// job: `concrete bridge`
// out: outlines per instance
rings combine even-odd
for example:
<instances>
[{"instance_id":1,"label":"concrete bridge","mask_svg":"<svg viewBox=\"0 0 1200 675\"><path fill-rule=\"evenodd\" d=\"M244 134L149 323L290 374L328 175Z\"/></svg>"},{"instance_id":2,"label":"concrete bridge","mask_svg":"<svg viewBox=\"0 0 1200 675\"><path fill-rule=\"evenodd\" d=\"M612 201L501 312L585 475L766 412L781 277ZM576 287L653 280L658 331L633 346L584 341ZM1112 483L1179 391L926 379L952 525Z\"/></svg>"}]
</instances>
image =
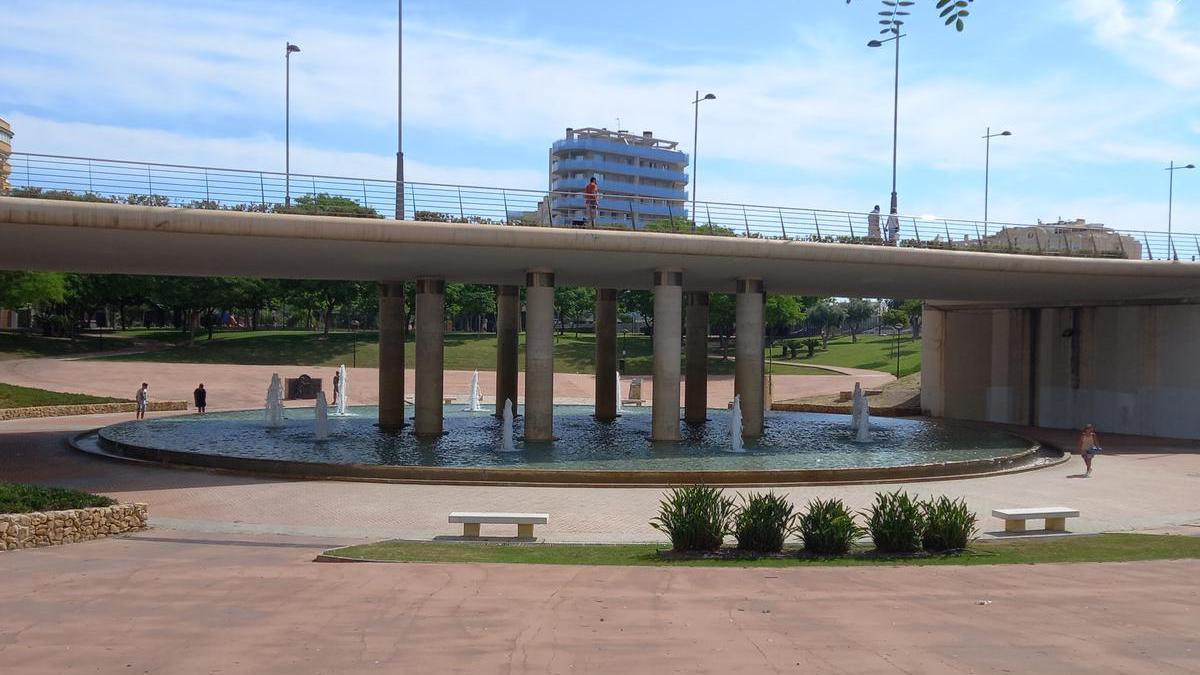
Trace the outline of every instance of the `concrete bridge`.
<instances>
[{"instance_id":1,"label":"concrete bridge","mask_svg":"<svg viewBox=\"0 0 1200 675\"><path fill-rule=\"evenodd\" d=\"M763 401L763 305L765 293L928 298L924 325L922 406L934 416L1063 427L1093 422L1102 430L1200 439L1197 386L1200 364L1200 264L1044 256L638 232L579 230L250 213L0 197L0 268L143 274L221 275L380 281L380 413L383 426L404 425L405 283L416 282L416 379L414 432L420 435L441 434L443 294L446 281L495 284L498 296L497 400L516 399L519 286L526 290L526 435L533 441L553 438L553 290L556 285L596 287L596 416L616 416L616 288L653 289L655 301L653 437L659 441L679 438L680 380L685 379L685 420L702 422L706 406L708 293L736 293L737 333L735 391L742 396L746 435L761 434ZM684 373L680 369L685 308L687 342Z\"/></svg>"}]
</instances>

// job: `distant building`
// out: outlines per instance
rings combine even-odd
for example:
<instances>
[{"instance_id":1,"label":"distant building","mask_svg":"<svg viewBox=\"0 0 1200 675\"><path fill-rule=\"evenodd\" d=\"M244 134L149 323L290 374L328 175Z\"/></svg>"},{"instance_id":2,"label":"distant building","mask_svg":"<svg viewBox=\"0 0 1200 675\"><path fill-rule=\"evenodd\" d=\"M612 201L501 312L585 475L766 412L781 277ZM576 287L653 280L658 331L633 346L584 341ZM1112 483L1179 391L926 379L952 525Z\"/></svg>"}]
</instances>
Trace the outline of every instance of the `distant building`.
<instances>
[{"instance_id":1,"label":"distant building","mask_svg":"<svg viewBox=\"0 0 1200 675\"><path fill-rule=\"evenodd\" d=\"M6 193L10 188L9 178L11 174L11 166L9 159L12 148L12 143L13 133L10 124L5 120L0 117L0 193Z\"/></svg>"},{"instance_id":2,"label":"distant building","mask_svg":"<svg viewBox=\"0 0 1200 675\"><path fill-rule=\"evenodd\" d=\"M650 130L640 135L594 128L567 129L564 138L554 143L549 152L549 188L552 194L548 204L542 203L538 220L549 218L553 225L564 226L585 223L587 218L582 192L591 178L596 177L601 193L597 217L597 225L638 229L655 220L688 219L686 208L688 155L677 149L678 142L655 138Z\"/></svg>"},{"instance_id":3,"label":"distant building","mask_svg":"<svg viewBox=\"0 0 1200 675\"><path fill-rule=\"evenodd\" d=\"M1069 253L1098 255L1136 259L1141 259L1142 245L1136 238L1119 233L1101 224L1086 222L1083 218L1072 221L1063 221L1027 226L1010 226L984 238L984 242L992 247L1020 251L1048 253Z\"/></svg>"}]
</instances>

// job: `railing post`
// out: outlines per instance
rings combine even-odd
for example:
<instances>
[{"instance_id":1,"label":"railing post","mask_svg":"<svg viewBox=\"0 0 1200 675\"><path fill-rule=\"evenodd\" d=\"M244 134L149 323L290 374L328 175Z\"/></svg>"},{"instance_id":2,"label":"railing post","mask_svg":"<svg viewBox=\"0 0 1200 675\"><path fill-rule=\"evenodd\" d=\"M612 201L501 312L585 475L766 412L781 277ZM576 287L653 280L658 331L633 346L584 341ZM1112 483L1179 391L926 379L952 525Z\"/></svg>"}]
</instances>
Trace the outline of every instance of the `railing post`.
<instances>
[{"instance_id":1,"label":"railing post","mask_svg":"<svg viewBox=\"0 0 1200 675\"><path fill-rule=\"evenodd\" d=\"M206 196L205 202L212 202L211 198L209 180L208 172L207 167L204 171L204 175Z\"/></svg>"},{"instance_id":2,"label":"railing post","mask_svg":"<svg viewBox=\"0 0 1200 675\"><path fill-rule=\"evenodd\" d=\"M363 202L364 207L369 207L365 178L362 182Z\"/></svg>"},{"instance_id":3,"label":"railing post","mask_svg":"<svg viewBox=\"0 0 1200 675\"><path fill-rule=\"evenodd\" d=\"M31 188L32 186L30 174L30 169L29 165L30 159L27 155L23 158L25 159L26 187Z\"/></svg>"},{"instance_id":4,"label":"railing post","mask_svg":"<svg viewBox=\"0 0 1200 675\"><path fill-rule=\"evenodd\" d=\"M1194 241L1197 251L1197 255L1200 256L1200 237L1194 234L1193 237L1194 237Z\"/></svg>"},{"instance_id":5,"label":"railing post","mask_svg":"<svg viewBox=\"0 0 1200 675\"><path fill-rule=\"evenodd\" d=\"M460 211L460 220L466 221L461 192L461 185L457 189L457 194Z\"/></svg>"},{"instance_id":6,"label":"railing post","mask_svg":"<svg viewBox=\"0 0 1200 675\"><path fill-rule=\"evenodd\" d=\"M1037 247L1038 253L1040 254L1044 251L1040 241L1040 229L1034 229L1035 240L1035 244Z\"/></svg>"},{"instance_id":7,"label":"railing post","mask_svg":"<svg viewBox=\"0 0 1200 675\"><path fill-rule=\"evenodd\" d=\"M315 176L311 176L312 191L312 195L315 200L317 194L317 190L315 180Z\"/></svg>"},{"instance_id":8,"label":"railing post","mask_svg":"<svg viewBox=\"0 0 1200 675\"><path fill-rule=\"evenodd\" d=\"M855 239L855 237L852 220L852 216L850 213L846 213L847 217L848 224L851 240Z\"/></svg>"},{"instance_id":9,"label":"railing post","mask_svg":"<svg viewBox=\"0 0 1200 675\"><path fill-rule=\"evenodd\" d=\"M88 161L88 171L89 193L94 193L92 162L90 158Z\"/></svg>"},{"instance_id":10,"label":"railing post","mask_svg":"<svg viewBox=\"0 0 1200 675\"><path fill-rule=\"evenodd\" d=\"M715 232L715 227L712 220L708 202L705 202L706 218L708 225L709 230L711 234Z\"/></svg>"},{"instance_id":11,"label":"railing post","mask_svg":"<svg viewBox=\"0 0 1200 675\"><path fill-rule=\"evenodd\" d=\"M975 231L978 243L980 250L984 250L984 241L982 237L980 237L979 229L977 221L972 221ZM985 224L985 232L986 230L986 222Z\"/></svg>"},{"instance_id":12,"label":"railing post","mask_svg":"<svg viewBox=\"0 0 1200 675\"><path fill-rule=\"evenodd\" d=\"M260 182L260 202L265 211L266 206L265 195L265 189L264 178L262 172L259 172Z\"/></svg>"},{"instance_id":13,"label":"railing post","mask_svg":"<svg viewBox=\"0 0 1200 675\"><path fill-rule=\"evenodd\" d=\"M506 225L510 224L509 208L508 207L506 191L503 189L501 189L503 203L504 205L504 224Z\"/></svg>"},{"instance_id":14,"label":"railing post","mask_svg":"<svg viewBox=\"0 0 1200 675\"><path fill-rule=\"evenodd\" d=\"M1150 244L1147 233L1143 230L1143 239L1146 244L1146 249L1149 260L1153 261L1155 259L1153 255L1153 250Z\"/></svg>"},{"instance_id":15,"label":"railing post","mask_svg":"<svg viewBox=\"0 0 1200 675\"><path fill-rule=\"evenodd\" d=\"M1005 227L1001 230L1006 234L1006 238L1010 252L1014 251L1015 247L1013 242L1011 233L1008 227Z\"/></svg>"},{"instance_id":16,"label":"railing post","mask_svg":"<svg viewBox=\"0 0 1200 675\"><path fill-rule=\"evenodd\" d=\"M918 243L922 243L921 234L920 236L919 229L917 223L917 218L913 218L913 224L914 234L915 238ZM899 242L896 242L897 247Z\"/></svg>"},{"instance_id":17,"label":"railing post","mask_svg":"<svg viewBox=\"0 0 1200 675\"><path fill-rule=\"evenodd\" d=\"M668 199L666 203L667 204L669 220L673 228L674 221L673 210L671 207L671 203ZM597 213L599 209L597 206ZM598 215L597 218L598 220Z\"/></svg>"},{"instance_id":18,"label":"railing post","mask_svg":"<svg viewBox=\"0 0 1200 675\"><path fill-rule=\"evenodd\" d=\"M820 241L822 237L819 225L819 222L816 211L811 211L816 231L817 240Z\"/></svg>"},{"instance_id":19,"label":"railing post","mask_svg":"<svg viewBox=\"0 0 1200 675\"><path fill-rule=\"evenodd\" d=\"M751 237L750 236L750 230L748 222L748 215L746 211L745 205L743 203L742 207L743 215L745 230L747 238Z\"/></svg>"},{"instance_id":20,"label":"railing post","mask_svg":"<svg viewBox=\"0 0 1200 675\"><path fill-rule=\"evenodd\" d=\"M951 235L948 228L948 222L943 218L944 230L947 237L947 242L950 249L954 249L955 245Z\"/></svg>"},{"instance_id":21,"label":"railing post","mask_svg":"<svg viewBox=\"0 0 1200 675\"><path fill-rule=\"evenodd\" d=\"M788 240L788 236L781 208L777 208L782 233L784 241Z\"/></svg>"},{"instance_id":22,"label":"railing post","mask_svg":"<svg viewBox=\"0 0 1200 675\"><path fill-rule=\"evenodd\" d=\"M154 193L153 188L151 168L148 164L146 167L148 186L148 195L152 197Z\"/></svg>"},{"instance_id":23,"label":"railing post","mask_svg":"<svg viewBox=\"0 0 1200 675\"><path fill-rule=\"evenodd\" d=\"M1168 260L1177 260L1178 256L1173 243L1173 233L1169 232L1167 236L1168 242Z\"/></svg>"},{"instance_id":24,"label":"railing post","mask_svg":"<svg viewBox=\"0 0 1200 675\"><path fill-rule=\"evenodd\" d=\"M636 218L632 200L630 197L627 201L627 205L629 209L631 222L631 229L636 230ZM695 224L693 221L693 233L695 230Z\"/></svg>"},{"instance_id":25,"label":"railing post","mask_svg":"<svg viewBox=\"0 0 1200 675\"><path fill-rule=\"evenodd\" d=\"M1095 239L1095 235L1094 231L1090 233L1090 237L1093 248L1093 252L1095 256L1099 257L1099 253L1098 246Z\"/></svg>"}]
</instances>

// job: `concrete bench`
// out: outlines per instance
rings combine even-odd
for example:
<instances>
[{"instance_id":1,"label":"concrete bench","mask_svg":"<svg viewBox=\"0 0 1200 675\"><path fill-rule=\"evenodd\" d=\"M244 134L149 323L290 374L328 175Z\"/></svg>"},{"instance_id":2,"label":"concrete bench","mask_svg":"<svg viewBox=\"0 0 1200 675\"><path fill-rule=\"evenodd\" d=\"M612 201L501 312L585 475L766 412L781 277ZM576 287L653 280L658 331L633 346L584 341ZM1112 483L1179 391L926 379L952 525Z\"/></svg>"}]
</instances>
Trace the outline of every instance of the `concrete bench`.
<instances>
[{"instance_id":1,"label":"concrete bench","mask_svg":"<svg viewBox=\"0 0 1200 675\"><path fill-rule=\"evenodd\" d=\"M463 523L463 537L480 537L480 524L517 524L517 536L523 538L534 538L534 524L547 524L549 514L543 513L470 512L454 512L449 515L449 523Z\"/></svg>"},{"instance_id":2,"label":"concrete bench","mask_svg":"<svg viewBox=\"0 0 1200 675\"><path fill-rule=\"evenodd\" d=\"M1005 521L1005 532L1026 532L1026 520L1033 519L1044 519L1046 531L1065 531L1067 518L1079 517L1080 513L1078 510L1062 507L1038 507L1034 508L1019 508L993 509L992 515Z\"/></svg>"}]
</instances>

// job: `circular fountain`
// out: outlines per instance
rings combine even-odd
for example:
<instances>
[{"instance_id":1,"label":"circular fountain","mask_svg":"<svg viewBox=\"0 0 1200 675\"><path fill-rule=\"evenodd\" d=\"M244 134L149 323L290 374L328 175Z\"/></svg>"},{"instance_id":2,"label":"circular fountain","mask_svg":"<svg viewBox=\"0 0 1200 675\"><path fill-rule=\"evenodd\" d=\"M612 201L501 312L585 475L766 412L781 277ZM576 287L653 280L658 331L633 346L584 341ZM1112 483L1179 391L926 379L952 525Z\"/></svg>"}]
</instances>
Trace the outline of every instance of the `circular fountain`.
<instances>
[{"instance_id":1,"label":"circular fountain","mask_svg":"<svg viewBox=\"0 0 1200 675\"><path fill-rule=\"evenodd\" d=\"M729 411L712 409L708 423L696 427L681 423L681 442L650 442L651 410L627 405L616 422L596 421L591 406L555 405L555 442L547 443L524 442L521 410L501 418L469 411L460 404L444 406L445 434L431 439L417 438L409 427L394 433L377 428L377 408L356 405L347 416L323 415L312 407L289 408L276 427L264 424L262 412L252 411L179 416L116 424L100 430L89 444L98 451L146 461L300 477L349 477L384 480L523 483L538 484L676 484L695 481L716 484L786 484L879 481L960 476L1032 468L1052 461L1034 443L1010 434L973 425L936 420L876 417L869 420L869 440L863 441L862 426L851 429L845 415L786 412L767 412L763 437L745 440L739 449L733 434L741 420ZM318 441L313 432L317 414L324 439Z\"/></svg>"}]
</instances>

